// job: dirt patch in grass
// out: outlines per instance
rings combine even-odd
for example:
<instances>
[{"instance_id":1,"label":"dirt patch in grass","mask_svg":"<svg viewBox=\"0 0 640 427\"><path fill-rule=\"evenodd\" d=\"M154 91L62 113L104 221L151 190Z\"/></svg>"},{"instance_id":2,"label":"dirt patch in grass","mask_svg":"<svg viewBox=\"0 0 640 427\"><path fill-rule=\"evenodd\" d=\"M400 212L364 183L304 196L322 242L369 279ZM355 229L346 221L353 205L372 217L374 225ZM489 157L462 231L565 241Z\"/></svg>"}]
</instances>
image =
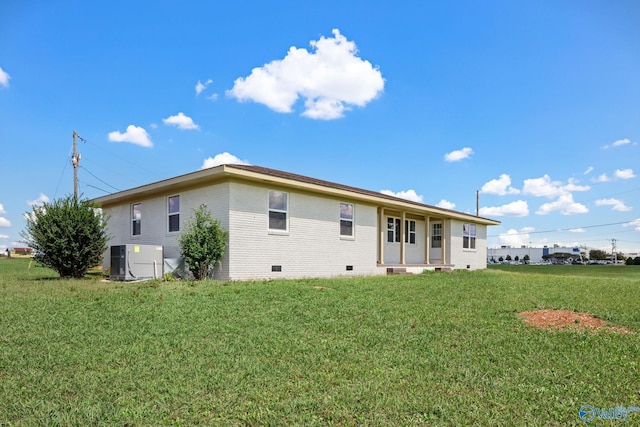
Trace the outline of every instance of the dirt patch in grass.
<instances>
[{"instance_id":1,"label":"dirt patch in grass","mask_svg":"<svg viewBox=\"0 0 640 427\"><path fill-rule=\"evenodd\" d=\"M608 326L608 323L604 320L593 316L589 314L567 310L561 310L545 309L518 313L519 316L523 318L524 322L532 326L545 329L558 330L585 330L592 331L605 330L616 333L624 334L635 333L625 328Z\"/></svg>"}]
</instances>

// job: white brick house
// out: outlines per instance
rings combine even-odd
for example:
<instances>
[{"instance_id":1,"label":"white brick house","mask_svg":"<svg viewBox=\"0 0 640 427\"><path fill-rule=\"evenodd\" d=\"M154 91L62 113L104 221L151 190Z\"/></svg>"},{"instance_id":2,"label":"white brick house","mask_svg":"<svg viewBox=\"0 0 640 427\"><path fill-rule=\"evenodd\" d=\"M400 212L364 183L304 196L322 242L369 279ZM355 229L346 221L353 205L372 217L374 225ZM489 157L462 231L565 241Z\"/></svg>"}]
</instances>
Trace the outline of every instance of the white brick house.
<instances>
[{"instance_id":1,"label":"white brick house","mask_svg":"<svg viewBox=\"0 0 640 427\"><path fill-rule=\"evenodd\" d=\"M165 259L180 257L177 239L195 209L203 204L228 232L227 248L221 263L216 270L216 278L228 280L242 280L274 278L327 277L343 275L371 275L386 274L389 267L417 272L427 269L486 269L487 250L486 246L487 226L500 224L497 221L414 202L375 192L257 166L229 164L199 171L94 199L108 216L109 246L131 244L162 245ZM108 269L110 260L106 253L104 267Z\"/></svg>"}]
</instances>

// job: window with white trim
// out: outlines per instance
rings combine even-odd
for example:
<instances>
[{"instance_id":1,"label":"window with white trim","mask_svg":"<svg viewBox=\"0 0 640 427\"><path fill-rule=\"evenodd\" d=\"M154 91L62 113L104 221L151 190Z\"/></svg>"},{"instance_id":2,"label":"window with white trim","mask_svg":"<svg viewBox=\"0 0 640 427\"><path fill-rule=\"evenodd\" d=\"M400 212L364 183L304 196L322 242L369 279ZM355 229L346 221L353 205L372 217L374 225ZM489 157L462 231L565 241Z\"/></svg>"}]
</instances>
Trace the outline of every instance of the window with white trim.
<instances>
[{"instance_id":1,"label":"window with white trim","mask_svg":"<svg viewBox=\"0 0 640 427\"><path fill-rule=\"evenodd\" d=\"M412 220L405 220L405 243L414 244L416 243L416 221Z\"/></svg>"},{"instance_id":2,"label":"window with white trim","mask_svg":"<svg viewBox=\"0 0 640 427\"><path fill-rule=\"evenodd\" d=\"M345 237L354 237L354 205L349 203L344 203L340 202L340 236Z\"/></svg>"},{"instance_id":3,"label":"window with white trim","mask_svg":"<svg viewBox=\"0 0 640 427\"><path fill-rule=\"evenodd\" d=\"M269 230L284 231L288 231L288 193L274 190L269 190L269 200L268 205L269 209L268 214L268 226Z\"/></svg>"},{"instance_id":4,"label":"window with white trim","mask_svg":"<svg viewBox=\"0 0 640 427\"><path fill-rule=\"evenodd\" d=\"M431 247L434 248L441 248L442 246L442 224L440 223L433 223L432 226L431 243L432 241Z\"/></svg>"},{"instance_id":5,"label":"window with white trim","mask_svg":"<svg viewBox=\"0 0 640 427\"><path fill-rule=\"evenodd\" d=\"M401 222L400 218L387 217L387 242L392 243L400 243L400 226Z\"/></svg>"},{"instance_id":6,"label":"window with white trim","mask_svg":"<svg viewBox=\"0 0 640 427\"><path fill-rule=\"evenodd\" d=\"M180 195L175 195L168 197L167 201L168 223L168 232L180 232Z\"/></svg>"},{"instance_id":7,"label":"window with white trim","mask_svg":"<svg viewBox=\"0 0 640 427\"><path fill-rule=\"evenodd\" d=\"M476 224L469 224L465 223L463 226L463 249L476 249Z\"/></svg>"},{"instance_id":8,"label":"window with white trim","mask_svg":"<svg viewBox=\"0 0 640 427\"><path fill-rule=\"evenodd\" d=\"M131 232L132 236L137 236L141 235L141 203L131 204L131 213L132 227Z\"/></svg>"}]
</instances>

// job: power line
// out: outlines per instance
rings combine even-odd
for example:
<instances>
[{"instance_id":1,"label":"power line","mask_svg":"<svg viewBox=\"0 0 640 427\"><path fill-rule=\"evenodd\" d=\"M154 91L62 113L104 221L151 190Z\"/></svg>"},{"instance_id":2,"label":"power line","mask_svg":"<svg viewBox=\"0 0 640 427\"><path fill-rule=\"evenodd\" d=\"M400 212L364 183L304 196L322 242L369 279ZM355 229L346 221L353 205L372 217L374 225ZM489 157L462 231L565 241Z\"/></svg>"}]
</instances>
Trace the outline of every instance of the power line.
<instances>
[{"instance_id":1,"label":"power line","mask_svg":"<svg viewBox=\"0 0 640 427\"><path fill-rule=\"evenodd\" d=\"M62 171L54 193L54 200L57 196L57 193L59 188L68 164L67 158L72 155L73 147L72 145L65 159L64 165Z\"/></svg>"},{"instance_id":2,"label":"power line","mask_svg":"<svg viewBox=\"0 0 640 427\"><path fill-rule=\"evenodd\" d=\"M601 227L612 226L617 225L628 224L634 220L629 220L627 221L604 224L577 227L565 228L550 230L534 231L513 233L509 234L510 236L525 235L535 234L552 233L560 232L565 231L570 231L578 229L596 228ZM490 235L486 237L499 237L502 235Z\"/></svg>"},{"instance_id":3,"label":"power line","mask_svg":"<svg viewBox=\"0 0 640 427\"><path fill-rule=\"evenodd\" d=\"M105 190L101 188L94 186L90 184L84 184L84 186L93 188L108 194L110 194L110 191Z\"/></svg>"},{"instance_id":4,"label":"power line","mask_svg":"<svg viewBox=\"0 0 640 427\"><path fill-rule=\"evenodd\" d=\"M85 167L84 166L80 166L81 168L99 181L104 184L108 186L117 191L121 191L120 189L115 187L101 179L94 174Z\"/></svg>"}]
</instances>

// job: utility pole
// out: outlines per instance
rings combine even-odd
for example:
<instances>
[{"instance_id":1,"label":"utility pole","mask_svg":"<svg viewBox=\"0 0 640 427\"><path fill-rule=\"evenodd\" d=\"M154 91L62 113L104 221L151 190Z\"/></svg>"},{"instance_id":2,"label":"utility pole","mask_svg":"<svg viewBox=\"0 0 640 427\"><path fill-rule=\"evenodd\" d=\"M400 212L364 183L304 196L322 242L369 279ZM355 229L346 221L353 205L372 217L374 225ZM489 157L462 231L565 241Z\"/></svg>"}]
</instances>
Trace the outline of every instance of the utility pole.
<instances>
[{"instance_id":1,"label":"utility pole","mask_svg":"<svg viewBox=\"0 0 640 427\"><path fill-rule=\"evenodd\" d=\"M78 173L77 171L81 157L81 156L77 151L77 138L84 142L86 141L74 130L72 136L73 134L73 154L71 160L74 170L74 197L76 201L78 198Z\"/></svg>"},{"instance_id":2,"label":"utility pole","mask_svg":"<svg viewBox=\"0 0 640 427\"><path fill-rule=\"evenodd\" d=\"M612 253L613 263L616 264L617 264L616 244L616 239L611 239L612 245Z\"/></svg>"}]
</instances>

